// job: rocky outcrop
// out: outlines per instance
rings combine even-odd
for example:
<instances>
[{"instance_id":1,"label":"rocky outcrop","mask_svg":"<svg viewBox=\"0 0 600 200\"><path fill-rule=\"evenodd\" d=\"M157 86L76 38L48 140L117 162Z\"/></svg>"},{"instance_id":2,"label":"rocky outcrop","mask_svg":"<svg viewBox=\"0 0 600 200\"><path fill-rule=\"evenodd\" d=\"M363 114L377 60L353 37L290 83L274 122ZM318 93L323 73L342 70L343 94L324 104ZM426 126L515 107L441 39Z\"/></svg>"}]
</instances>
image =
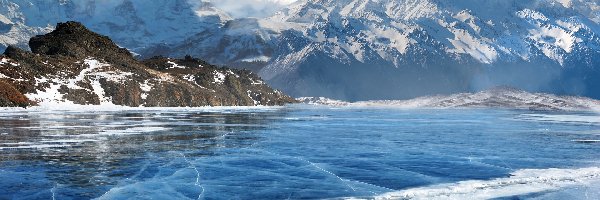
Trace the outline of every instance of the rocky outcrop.
<instances>
[{"instance_id":1,"label":"rocky outcrop","mask_svg":"<svg viewBox=\"0 0 600 200\"><path fill-rule=\"evenodd\" d=\"M0 80L5 81L34 102L45 103L70 102L75 104L92 105L111 104L136 107L141 106L159 106L163 107L232 106L281 105L287 103L295 102L295 100L269 87L256 75L246 70L237 70L214 66L201 60L190 57L179 59L156 57L143 61L136 60L127 49L118 46L109 38L90 31L78 22L58 23L56 30L48 34L34 37L29 42L32 53L13 47L7 48L4 54L0 56ZM12 106L7 104L1 106Z\"/></svg>"}]
</instances>

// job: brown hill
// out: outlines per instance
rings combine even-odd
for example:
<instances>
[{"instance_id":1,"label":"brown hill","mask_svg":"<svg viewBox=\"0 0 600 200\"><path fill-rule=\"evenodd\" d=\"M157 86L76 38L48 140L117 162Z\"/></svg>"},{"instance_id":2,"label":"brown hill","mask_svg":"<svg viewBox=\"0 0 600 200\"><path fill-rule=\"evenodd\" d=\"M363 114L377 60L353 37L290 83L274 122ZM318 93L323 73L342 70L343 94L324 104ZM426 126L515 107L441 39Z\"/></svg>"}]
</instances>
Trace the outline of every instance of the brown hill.
<instances>
[{"instance_id":1,"label":"brown hill","mask_svg":"<svg viewBox=\"0 0 600 200\"><path fill-rule=\"evenodd\" d=\"M46 35L36 36L29 42L32 52L10 47L0 57L0 80L4 81L7 88L13 88L34 102L69 102L85 105L111 104L136 107L141 106L157 106L166 107L229 106L279 105L295 102L295 100L269 87L256 75L246 70L238 70L215 66L198 59L187 57L183 59L176 59L157 57L142 61L136 60L128 50L119 47L108 38L90 31L78 22L58 23L56 30ZM0 104L0 106L15 106L12 104Z\"/></svg>"}]
</instances>

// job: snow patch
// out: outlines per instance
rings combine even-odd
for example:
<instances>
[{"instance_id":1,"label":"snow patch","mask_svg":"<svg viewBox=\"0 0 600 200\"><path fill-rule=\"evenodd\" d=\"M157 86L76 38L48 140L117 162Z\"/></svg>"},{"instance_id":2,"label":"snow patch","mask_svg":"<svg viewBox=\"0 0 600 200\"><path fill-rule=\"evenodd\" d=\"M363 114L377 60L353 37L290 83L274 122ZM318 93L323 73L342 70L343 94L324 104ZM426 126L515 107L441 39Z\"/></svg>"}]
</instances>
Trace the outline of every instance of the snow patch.
<instances>
[{"instance_id":1,"label":"snow patch","mask_svg":"<svg viewBox=\"0 0 600 200\"><path fill-rule=\"evenodd\" d=\"M530 19L544 21L548 21L549 19L543 14L539 12L529 9L524 9L520 11L517 11L516 15L520 18L525 19Z\"/></svg>"},{"instance_id":2,"label":"snow patch","mask_svg":"<svg viewBox=\"0 0 600 200\"><path fill-rule=\"evenodd\" d=\"M416 43L416 41L408 37L409 32L402 32L396 29L390 28L375 27L371 27L372 36L376 37L380 37L385 41L383 45L386 46L390 46L397 50L401 54L405 54L409 46ZM373 38L372 41L378 41L378 38Z\"/></svg>"},{"instance_id":3,"label":"snow patch","mask_svg":"<svg viewBox=\"0 0 600 200\"><path fill-rule=\"evenodd\" d=\"M204 89L208 90L212 92L216 92L215 90L209 89L201 85L196 82L196 78L195 75L189 74L182 76L183 79L189 82L191 82L196 86L201 88Z\"/></svg>"},{"instance_id":4,"label":"snow patch","mask_svg":"<svg viewBox=\"0 0 600 200\"><path fill-rule=\"evenodd\" d=\"M189 82L197 83L196 82L196 77L194 75L190 74L187 74L183 76L183 79Z\"/></svg>"},{"instance_id":5,"label":"snow patch","mask_svg":"<svg viewBox=\"0 0 600 200\"><path fill-rule=\"evenodd\" d=\"M569 8L572 7L573 2L571 1L573 0L555 0L558 2L562 4L565 8Z\"/></svg>"},{"instance_id":6,"label":"snow patch","mask_svg":"<svg viewBox=\"0 0 600 200\"><path fill-rule=\"evenodd\" d=\"M450 49L449 52L468 54L479 61L486 64L490 64L494 62L498 57L498 53L495 48L482 39L485 38L478 38L470 34L468 31L460 29L450 28L450 31L454 34L455 38L453 39L448 39L454 47L454 49Z\"/></svg>"},{"instance_id":7,"label":"snow patch","mask_svg":"<svg viewBox=\"0 0 600 200\"><path fill-rule=\"evenodd\" d=\"M261 85L266 84L261 80L257 80L250 78L251 84L254 85Z\"/></svg>"},{"instance_id":8,"label":"snow patch","mask_svg":"<svg viewBox=\"0 0 600 200\"><path fill-rule=\"evenodd\" d=\"M25 94L28 98L43 104L46 103L56 103L63 102L71 104L74 103L64 99L64 94L59 92L60 87L63 85L71 89L86 90L95 94L99 99L101 105L113 105L111 98L104 96L106 95L101 83L100 84L100 79L105 79L109 81L119 82L121 81L128 80L132 73L126 72L128 73L117 71L101 71L102 68L109 67L110 65L91 58L88 58L83 61L83 65L87 67L80 71L78 75L75 78L66 80L58 77L52 78L46 77L36 78L36 87L43 83L49 83L50 87L40 90L39 89L34 93ZM92 88L90 89L79 86L78 83L85 82L87 78Z\"/></svg>"},{"instance_id":9,"label":"snow patch","mask_svg":"<svg viewBox=\"0 0 600 200\"><path fill-rule=\"evenodd\" d=\"M296 98L296 100L302 103L313 105L318 105L337 106L348 106L352 104L344 101L336 100L324 97L298 97L300 98Z\"/></svg>"},{"instance_id":10,"label":"snow patch","mask_svg":"<svg viewBox=\"0 0 600 200\"><path fill-rule=\"evenodd\" d=\"M228 74L232 76L235 76L237 78L241 77L240 76L232 71L232 70L229 69L225 72Z\"/></svg>"},{"instance_id":11,"label":"snow patch","mask_svg":"<svg viewBox=\"0 0 600 200\"><path fill-rule=\"evenodd\" d=\"M251 90L247 90L247 94L249 98L253 101L253 105L260 105L260 101L255 100L253 96L254 95L255 95Z\"/></svg>"},{"instance_id":12,"label":"snow patch","mask_svg":"<svg viewBox=\"0 0 600 200\"><path fill-rule=\"evenodd\" d=\"M600 168L596 167L572 169L524 169L513 172L509 178L499 178L491 180L475 180L463 181L455 183L430 186L409 189L382 194L374 197L376 199L490 199L548 191L571 187L583 186L600 181Z\"/></svg>"},{"instance_id":13,"label":"snow patch","mask_svg":"<svg viewBox=\"0 0 600 200\"><path fill-rule=\"evenodd\" d=\"M541 44L548 44L552 46L560 47L562 49L567 53L571 52L574 45L579 39L574 36L569 32L556 26L551 25L547 25L535 29L531 29L529 38L530 38L537 42ZM557 58L557 56L553 53L551 48L544 47L543 49L545 54L550 58Z\"/></svg>"},{"instance_id":14,"label":"snow patch","mask_svg":"<svg viewBox=\"0 0 600 200\"><path fill-rule=\"evenodd\" d=\"M102 63L97 60L96 60L89 58L84 60L84 64L88 66L88 67L80 71L79 75L74 78L69 80L67 86L68 87L72 89L84 89L79 86L75 84L81 82L85 79L87 75L94 71L96 69L108 66L110 66L110 65Z\"/></svg>"},{"instance_id":15,"label":"snow patch","mask_svg":"<svg viewBox=\"0 0 600 200\"><path fill-rule=\"evenodd\" d=\"M148 94L151 90L153 88L153 84L150 83L149 80L145 80L144 83L140 84L140 90L142 91L141 94L141 98L142 100L146 100L148 96Z\"/></svg>"},{"instance_id":16,"label":"snow patch","mask_svg":"<svg viewBox=\"0 0 600 200\"><path fill-rule=\"evenodd\" d=\"M225 80L226 76L226 75L218 71L214 71L214 79L213 83L219 84L223 84Z\"/></svg>"},{"instance_id":17,"label":"snow patch","mask_svg":"<svg viewBox=\"0 0 600 200\"><path fill-rule=\"evenodd\" d=\"M186 67L181 65L179 65L176 63L172 61L168 61L166 62L172 66L166 69L172 69L176 68L181 69L186 69Z\"/></svg>"},{"instance_id":18,"label":"snow patch","mask_svg":"<svg viewBox=\"0 0 600 200\"><path fill-rule=\"evenodd\" d=\"M0 61L0 65L3 65L8 64L14 66L19 66L20 64L15 62L11 62L11 60L6 58L2 58Z\"/></svg>"},{"instance_id":19,"label":"snow patch","mask_svg":"<svg viewBox=\"0 0 600 200\"><path fill-rule=\"evenodd\" d=\"M248 63L257 62L267 62L272 58L268 56L255 56L257 57L252 57L243 59L240 61L245 62L250 62Z\"/></svg>"}]
</instances>

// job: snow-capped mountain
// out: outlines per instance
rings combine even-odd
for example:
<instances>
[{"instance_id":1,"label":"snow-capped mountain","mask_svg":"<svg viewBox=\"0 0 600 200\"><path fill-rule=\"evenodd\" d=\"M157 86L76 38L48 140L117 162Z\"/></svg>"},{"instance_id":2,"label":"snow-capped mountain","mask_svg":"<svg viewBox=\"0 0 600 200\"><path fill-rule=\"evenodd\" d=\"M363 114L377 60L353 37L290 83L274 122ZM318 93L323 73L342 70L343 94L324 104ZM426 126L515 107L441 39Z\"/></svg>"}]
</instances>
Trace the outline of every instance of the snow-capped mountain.
<instances>
[{"instance_id":1,"label":"snow-capped mountain","mask_svg":"<svg viewBox=\"0 0 600 200\"><path fill-rule=\"evenodd\" d=\"M347 100L386 99L404 99L418 96L480 90L497 85L509 85L527 90L589 96L600 98L600 92L593 89L600 86L600 3L595 0L391 0L300 0L271 17L234 19L205 0L147 1L132 0L82 1L17 0L1 2L0 20L7 31L1 34L4 44L24 44L16 35L30 35L51 30L50 20L74 19L81 21L93 30L114 38L118 44L144 56L165 55L180 57L188 54L203 58L213 63L253 69L274 86L296 96L322 96Z\"/></svg>"},{"instance_id":2,"label":"snow-capped mountain","mask_svg":"<svg viewBox=\"0 0 600 200\"><path fill-rule=\"evenodd\" d=\"M0 57L0 107L39 105L48 106L77 104L82 105L165 107L232 106L280 105L295 102L293 99L271 88L255 74L247 70L231 69L212 65L200 60L187 56L183 59L174 59L162 57L155 57L141 61L135 59L127 49L119 47L108 37L92 32L80 23L76 22L58 23L55 30L47 34L33 37L29 42L30 52L9 46Z\"/></svg>"},{"instance_id":3,"label":"snow-capped mountain","mask_svg":"<svg viewBox=\"0 0 600 200\"><path fill-rule=\"evenodd\" d=\"M3 46L14 45L25 48L30 37L52 31L56 23L67 21L80 21L92 30L111 37L120 45L134 51L137 51L146 47L181 42L190 35L207 30L218 30L226 21L231 20L229 15L216 8L208 1L166 0L143 1L137 0L104 0L100 1L92 0L0 0L0 22L3 26L0 41Z\"/></svg>"},{"instance_id":4,"label":"snow-capped mountain","mask_svg":"<svg viewBox=\"0 0 600 200\"><path fill-rule=\"evenodd\" d=\"M392 99L412 97L436 93L447 93L482 89L496 85L511 85L530 90L585 95L600 97L592 88L599 85L598 71L600 51L599 27L597 19L599 9L596 1L500 0L485 1L409 0L404 1L382 0L311 0L302 2L271 18L275 21L308 24L304 30L293 29L296 33L281 36L284 44L299 37L304 41L291 43L297 46L279 45L284 53L272 60L261 72L263 77L297 96L326 96L341 99L357 100L373 98ZM583 4L594 11L585 12Z\"/></svg>"}]
</instances>

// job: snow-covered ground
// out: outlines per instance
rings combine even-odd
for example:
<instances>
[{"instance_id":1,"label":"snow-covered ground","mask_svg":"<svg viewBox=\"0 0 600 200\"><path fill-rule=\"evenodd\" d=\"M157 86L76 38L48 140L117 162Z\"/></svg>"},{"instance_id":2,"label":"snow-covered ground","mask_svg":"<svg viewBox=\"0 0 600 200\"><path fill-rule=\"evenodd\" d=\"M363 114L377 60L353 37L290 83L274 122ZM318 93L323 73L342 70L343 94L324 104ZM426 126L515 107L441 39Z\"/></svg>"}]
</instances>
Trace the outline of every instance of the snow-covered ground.
<instances>
[{"instance_id":1,"label":"snow-covered ground","mask_svg":"<svg viewBox=\"0 0 600 200\"><path fill-rule=\"evenodd\" d=\"M378 100L368 101L348 102L321 97L307 97L297 98L298 101L309 104L318 105L353 107L383 107L404 108L406 109L417 108L492 108L526 109L539 110L577 110L600 111L600 101L584 97L564 96L559 96L551 94L539 93L531 93L516 89L510 88L497 88L475 93L463 93L444 96L445 95L429 96L406 100Z\"/></svg>"},{"instance_id":2,"label":"snow-covered ground","mask_svg":"<svg viewBox=\"0 0 600 200\"><path fill-rule=\"evenodd\" d=\"M542 192L547 191L558 190L571 187L581 187L600 188L600 168L596 167L591 168L569 169L524 169L513 172L509 178L500 178L489 180L480 180L462 181L457 183L436 185L409 189L382 194L374 197L374 199L424 199L490 199ZM585 192L590 192L586 196L592 196L599 195L598 191L594 191L586 188ZM552 197L552 193L548 195L542 195L542 199ZM575 192L583 192L581 191L575 190Z\"/></svg>"}]
</instances>

